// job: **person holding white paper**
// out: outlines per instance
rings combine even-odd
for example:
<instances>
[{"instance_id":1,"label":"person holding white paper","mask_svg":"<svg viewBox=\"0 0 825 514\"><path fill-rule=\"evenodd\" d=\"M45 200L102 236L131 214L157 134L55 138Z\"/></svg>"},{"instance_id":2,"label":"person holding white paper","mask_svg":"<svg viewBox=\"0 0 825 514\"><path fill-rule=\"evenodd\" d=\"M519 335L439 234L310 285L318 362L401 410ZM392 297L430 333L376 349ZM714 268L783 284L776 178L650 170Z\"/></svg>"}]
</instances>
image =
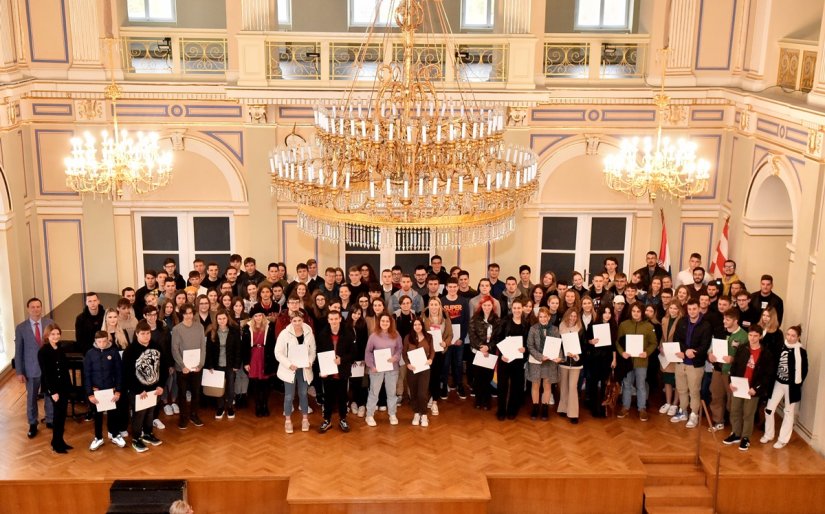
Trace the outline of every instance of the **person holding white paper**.
<instances>
[{"instance_id":1,"label":"person holding white paper","mask_svg":"<svg viewBox=\"0 0 825 514\"><path fill-rule=\"evenodd\" d=\"M700 421L701 395L701 386L704 374L704 369L712 338L712 328L710 324L701 313L699 302L691 298L686 305L687 316L681 319L677 325L674 335L674 341L680 343L681 352L677 353L678 357L682 358L684 362L676 364L676 384L683 412L681 416L670 419L674 423L685 421L688 429L696 427ZM686 415L689 406L691 415Z\"/></svg>"},{"instance_id":2,"label":"person holding white paper","mask_svg":"<svg viewBox=\"0 0 825 514\"><path fill-rule=\"evenodd\" d=\"M137 395L144 399L149 395L161 396L163 392L162 386L166 380L167 369L162 363L162 352L157 343L151 340L151 329L147 321L143 320L136 325L135 333L137 342L131 345L123 352L123 392L129 397L133 412L131 425L132 431L132 448L140 454L148 450L147 443L157 447L162 442L153 435L153 409L135 410L135 404Z\"/></svg>"},{"instance_id":3,"label":"person holding white paper","mask_svg":"<svg viewBox=\"0 0 825 514\"><path fill-rule=\"evenodd\" d=\"M557 412L566 415L572 424L578 424L579 412L578 383L583 363L581 354L572 353L565 348L565 359L559 364L560 376L560 391ZM578 312L576 308L569 308L564 312L559 328L559 333L563 338L565 334L570 334L579 340L579 345L582 346L584 331L580 321Z\"/></svg>"},{"instance_id":4,"label":"person holding white paper","mask_svg":"<svg viewBox=\"0 0 825 514\"><path fill-rule=\"evenodd\" d=\"M349 382L349 385L352 396L351 412L359 417L365 417L366 413L366 405L368 394L369 377L365 371L366 366L365 361L365 352L369 334L366 323L360 312L356 314L354 310L344 324L347 331L352 333L354 338L356 348L354 356L353 368L356 366L361 368L362 376L352 377Z\"/></svg>"},{"instance_id":5,"label":"person holding white paper","mask_svg":"<svg viewBox=\"0 0 825 514\"><path fill-rule=\"evenodd\" d=\"M730 373L731 377L745 377L750 385L748 392L750 398L746 399L736 396L737 388L731 383L730 388L734 394L731 405L731 417L732 433L723 442L727 445L739 443L739 450L748 451L753 428L754 417L760 398L766 396L776 372L777 365L768 348L761 345L761 340L763 328L757 324L752 324L748 330L748 344L739 346L734 357Z\"/></svg>"},{"instance_id":6,"label":"person holding white paper","mask_svg":"<svg viewBox=\"0 0 825 514\"><path fill-rule=\"evenodd\" d=\"M553 360L543 354L545 343L547 337L559 337L559 332L557 327L551 323L551 315L548 308L541 307L538 314L538 323L531 327L528 334L527 345L529 356L527 370L527 378L532 384L531 396L533 405L530 418L535 421L540 416L543 421L549 420L549 408L552 397L551 385L559 382L559 372L558 365L562 360L561 355ZM539 394L542 387L541 403L539 403Z\"/></svg>"},{"instance_id":7,"label":"person holding white paper","mask_svg":"<svg viewBox=\"0 0 825 514\"><path fill-rule=\"evenodd\" d=\"M439 414L437 402L440 395L447 387L446 382L442 383L445 353L452 341L452 324L442 305L441 301L437 296L429 299L425 310L422 314L424 330L428 332L436 330L440 332L440 339L432 341L434 354L431 365L429 389L432 400L431 408L434 416Z\"/></svg>"},{"instance_id":8,"label":"person holding white paper","mask_svg":"<svg viewBox=\"0 0 825 514\"><path fill-rule=\"evenodd\" d=\"M496 350L500 357L497 370L498 399L497 406L497 418L500 422L507 418L514 420L521 406L524 390L524 372L527 338L530 327L524 312L523 304L521 298L515 298L510 304L507 317L503 321L499 333L498 342L502 341L509 337L521 338L521 347L519 351L522 355L521 359L510 360L502 355L499 349Z\"/></svg>"},{"instance_id":9,"label":"person holding white paper","mask_svg":"<svg viewBox=\"0 0 825 514\"><path fill-rule=\"evenodd\" d=\"M275 356L275 335L274 324L269 322L263 309L253 306L250 311L251 321L243 328L241 350L243 367L249 379L249 390L255 405L255 417L262 417L269 416L269 408L268 403L272 377L276 373L277 363Z\"/></svg>"},{"instance_id":10,"label":"person holding white paper","mask_svg":"<svg viewBox=\"0 0 825 514\"><path fill-rule=\"evenodd\" d=\"M729 386L730 382L730 370L736 351L738 347L747 344L748 340L747 332L739 324L739 313L737 309L728 309L723 315L723 325L727 333L724 352L720 354L712 349L708 354L708 359L713 365L713 369L710 386L711 398L710 408L714 432L724 428L725 414L732 397L732 393Z\"/></svg>"},{"instance_id":11,"label":"person holding white paper","mask_svg":"<svg viewBox=\"0 0 825 514\"><path fill-rule=\"evenodd\" d=\"M94 336L94 344L84 357L84 385L88 399L94 412L94 437L89 448L92 452L98 449L105 443L102 430L104 413L97 410L98 401L94 394L95 391L111 390L116 403L121 397L122 369L122 364L119 352L111 343L105 331L97 331ZM106 414L108 432L113 436L112 441L119 447L125 447L125 442L120 435L121 423L115 410L111 410Z\"/></svg>"},{"instance_id":12,"label":"person holding white paper","mask_svg":"<svg viewBox=\"0 0 825 514\"><path fill-rule=\"evenodd\" d=\"M594 418L602 418L607 417L602 403L605 393L606 383L612 369L616 367L616 360L615 339L618 329L613 317L614 311L612 303L606 302L601 304L596 315L596 319L588 326L585 336L586 345L590 347L585 364L588 373L586 383L586 394L588 398L588 406ZM594 335L594 326L606 326L609 339L605 341ZM590 297L584 297L583 303L589 301ZM610 342L606 346L604 342Z\"/></svg>"},{"instance_id":13,"label":"person holding white paper","mask_svg":"<svg viewBox=\"0 0 825 514\"><path fill-rule=\"evenodd\" d=\"M339 417L339 428L345 433L351 431L347 419L348 408L347 403L347 384L350 376L352 364L357 351L354 332L342 326L342 317L339 311L330 311L327 315L326 328L319 333L316 339L318 353L333 351L335 358L335 363L339 372L331 375L321 375L324 391L323 421L319 428L319 433L323 433L331 429L333 409L337 408Z\"/></svg>"},{"instance_id":14,"label":"person holding white paper","mask_svg":"<svg viewBox=\"0 0 825 514\"><path fill-rule=\"evenodd\" d=\"M285 419L285 433L293 433L293 427L291 418L296 388L298 393L300 409L302 414L301 431L306 432L310 430L307 389L313 378L313 370L312 365L315 360L316 352L316 343L312 329L304 320L304 312L296 311L291 314L290 325L283 329L277 337L275 347L275 356L279 364L278 376L284 380L284 404L283 411ZM290 359L290 353L296 346L306 346L307 366L299 369ZM290 382L286 377L293 378Z\"/></svg>"},{"instance_id":15,"label":"person holding white paper","mask_svg":"<svg viewBox=\"0 0 825 514\"><path fill-rule=\"evenodd\" d=\"M397 398L395 394L398 371L402 350L402 341L396 330L393 316L386 311L378 317L378 325L368 340L365 352L365 361L369 371L370 385L365 422L372 427L377 425L374 415L378 402L379 393L383 384L387 395L387 403L390 425L398 425L397 410ZM392 353L387 362L393 367L390 371L383 371L379 372L376 366L375 350L390 349Z\"/></svg>"},{"instance_id":16,"label":"person holding white paper","mask_svg":"<svg viewBox=\"0 0 825 514\"><path fill-rule=\"evenodd\" d=\"M211 325L207 334L205 369L209 372L216 370L224 372L224 394L217 399L216 419L222 419L226 412L228 419L234 419L235 415L234 407L235 395L235 379L237 371L241 368L241 336L229 312L221 307L214 316L215 324Z\"/></svg>"},{"instance_id":17,"label":"person holding white paper","mask_svg":"<svg viewBox=\"0 0 825 514\"><path fill-rule=\"evenodd\" d=\"M470 317L469 300L458 294L459 290L458 280L452 277L447 280L445 287L446 294L443 299L442 303L450 320L453 337L445 354L443 367L441 371L441 380L442 388L440 392L440 399L447 400L449 392L449 379L451 374L453 381L453 387L456 391L459 399L466 399L466 393L463 381L464 339L468 331Z\"/></svg>"},{"instance_id":18,"label":"person holding white paper","mask_svg":"<svg viewBox=\"0 0 825 514\"><path fill-rule=\"evenodd\" d=\"M630 318L622 322L619 326L617 337L617 350L629 365L626 374L623 378L622 389L622 400L623 406L617 417L622 418L626 417L629 413L632 397L634 383L636 388L637 405L640 421L647 421L649 417L646 409L648 396L646 380L648 363L648 357L656 348L658 344L653 327L649 321L643 319L643 305L639 302L635 302L629 306ZM637 357L632 357L625 351L625 339L626 335L641 335L643 339L643 352Z\"/></svg>"},{"instance_id":19,"label":"person holding white paper","mask_svg":"<svg viewBox=\"0 0 825 514\"><path fill-rule=\"evenodd\" d=\"M194 425L200 427L203 423L198 415L202 374L202 369L205 362L205 336L203 325L199 322L195 322L195 316L194 307L188 303L179 308L183 320L172 329L172 354L175 364L178 387L178 404L180 408L178 427L185 430L191 420ZM196 367L188 368L183 361L183 354L184 350L199 350L201 359ZM191 402L186 402L186 391L191 392Z\"/></svg>"},{"instance_id":20,"label":"person holding white paper","mask_svg":"<svg viewBox=\"0 0 825 514\"><path fill-rule=\"evenodd\" d=\"M676 362L670 362L667 366L662 369L665 398L665 403L659 409L660 414L664 414L671 417L676 416L679 412L679 396L676 392L676 380L675 376ZM662 332L662 337L660 343L660 351L665 352L661 344L665 342L673 342L674 332L679 321L684 315L684 311L680 303L672 300L668 306L665 315L661 320ZM667 294L671 294L668 290Z\"/></svg>"},{"instance_id":21,"label":"person holding white paper","mask_svg":"<svg viewBox=\"0 0 825 514\"><path fill-rule=\"evenodd\" d=\"M764 436L759 441L764 444L768 443L774 438L775 413L780 401L784 400L783 419L777 442L772 446L776 449L780 449L787 445L793 432L795 410L801 400L801 388L808 371L808 363L807 354L799 339L802 334L802 328L799 324L789 328L786 332L786 339L777 359L778 365L776 370L774 388L766 407L766 420Z\"/></svg>"},{"instance_id":22,"label":"person holding white paper","mask_svg":"<svg viewBox=\"0 0 825 514\"><path fill-rule=\"evenodd\" d=\"M428 427L429 423L427 415L427 404L430 397L431 385L430 377L432 369L417 372L408 354L417 349L423 349L427 358L427 365L432 367L434 362L434 355L437 355L433 348L434 342L431 334L425 330L425 323L420 319L415 319L412 324L412 330L404 340L404 350L406 366L409 371L407 378L410 389L411 405L414 415L411 425ZM438 301L434 297L430 302Z\"/></svg>"},{"instance_id":23,"label":"person holding white paper","mask_svg":"<svg viewBox=\"0 0 825 514\"><path fill-rule=\"evenodd\" d=\"M473 353L481 352L486 359L492 349L493 342L497 340L500 326L500 318L495 314L493 298L485 294L478 303L478 309L471 319L469 329L469 340ZM491 394L491 386L494 370L477 366L473 371L473 389L476 395L475 408L486 410L490 410Z\"/></svg>"}]
</instances>

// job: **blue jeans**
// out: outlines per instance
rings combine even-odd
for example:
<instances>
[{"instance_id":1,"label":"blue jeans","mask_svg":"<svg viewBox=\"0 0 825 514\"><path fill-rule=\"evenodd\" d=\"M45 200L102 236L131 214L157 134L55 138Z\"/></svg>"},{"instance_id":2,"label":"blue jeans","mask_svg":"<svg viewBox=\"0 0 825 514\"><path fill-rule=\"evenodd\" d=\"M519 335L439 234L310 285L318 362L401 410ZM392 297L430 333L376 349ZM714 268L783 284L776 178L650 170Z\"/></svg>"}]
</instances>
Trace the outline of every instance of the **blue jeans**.
<instances>
[{"instance_id":1,"label":"blue jeans","mask_svg":"<svg viewBox=\"0 0 825 514\"><path fill-rule=\"evenodd\" d=\"M41 377L27 377L26 383L27 399L27 416L29 425L36 425L38 422L38 403L37 396L41 388ZM51 397L44 393L44 401L45 419L47 423L53 423L54 403Z\"/></svg>"},{"instance_id":2,"label":"blue jeans","mask_svg":"<svg viewBox=\"0 0 825 514\"><path fill-rule=\"evenodd\" d=\"M635 379L637 402L637 406L639 410L646 409L647 397L648 395L646 382L647 370L646 366L641 368L635 368L626 375L622 383L622 403L624 408L630 408L632 396L632 389Z\"/></svg>"},{"instance_id":3,"label":"blue jeans","mask_svg":"<svg viewBox=\"0 0 825 514\"><path fill-rule=\"evenodd\" d=\"M295 379L293 383L284 382L285 393L284 404L284 415L288 417L292 414L293 408L294 397L296 386L298 391L300 409L303 415L308 415L308 402L307 393L308 385L304 377L303 369L297 369L295 373Z\"/></svg>"},{"instance_id":4,"label":"blue jeans","mask_svg":"<svg viewBox=\"0 0 825 514\"><path fill-rule=\"evenodd\" d=\"M383 372L374 372L370 371L369 376L370 380L369 391L366 410L366 416L372 417L377 407L379 394L383 383L387 395L387 400L388 414L392 416L396 415L397 405L397 397L395 393L398 377L398 370Z\"/></svg>"},{"instance_id":5,"label":"blue jeans","mask_svg":"<svg viewBox=\"0 0 825 514\"><path fill-rule=\"evenodd\" d=\"M452 375L455 388L462 388L463 370L463 345L450 345L446 350L444 357L441 377L441 381L445 390L447 389L449 376Z\"/></svg>"}]
</instances>

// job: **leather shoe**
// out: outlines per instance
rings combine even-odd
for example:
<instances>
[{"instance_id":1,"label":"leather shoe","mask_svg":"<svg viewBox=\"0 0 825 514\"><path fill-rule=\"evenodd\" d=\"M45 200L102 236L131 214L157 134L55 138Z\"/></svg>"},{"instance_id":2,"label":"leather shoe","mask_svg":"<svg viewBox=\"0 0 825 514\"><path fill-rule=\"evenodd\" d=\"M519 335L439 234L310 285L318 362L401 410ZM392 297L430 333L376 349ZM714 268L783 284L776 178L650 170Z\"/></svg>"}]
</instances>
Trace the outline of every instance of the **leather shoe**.
<instances>
[{"instance_id":1,"label":"leather shoe","mask_svg":"<svg viewBox=\"0 0 825 514\"><path fill-rule=\"evenodd\" d=\"M29 430L27 433L28 438L33 438L37 435L38 431L37 426L36 424L33 424L29 426Z\"/></svg>"},{"instance_id":2,"label":"leather shoe","mask_svg":"<svg viewBox=\"0 0 825 514\"><path fill-rule=\"evenodd\" d=\"M46 427L49 429L53 429L53 423L51 422L46 422Z\"/></svg>"}]
</instances>

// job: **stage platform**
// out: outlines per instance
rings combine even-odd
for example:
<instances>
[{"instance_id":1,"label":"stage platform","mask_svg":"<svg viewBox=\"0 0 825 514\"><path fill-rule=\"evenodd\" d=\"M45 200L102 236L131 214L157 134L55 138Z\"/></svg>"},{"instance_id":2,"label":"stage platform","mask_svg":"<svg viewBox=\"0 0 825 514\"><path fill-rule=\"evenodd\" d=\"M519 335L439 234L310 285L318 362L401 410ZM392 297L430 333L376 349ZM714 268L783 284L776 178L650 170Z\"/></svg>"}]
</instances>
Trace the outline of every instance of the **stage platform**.
<instances>
[{"instance_id":1,"label":"stage platform","mask_svg":"<svg viewBox=\"0 0 825 514\"><path fill-rule=\"evenodd\" d=\"M707 430L688 430L653 411L645 424L634 411L628 419L593 419L584 412L578 426L554 414L548 422L530 421L526 406L515 421L498 422L493 413L475 410L470 398L461 402L453 392L426 429L409 425L413 414L405 403L399 410L400 425L390 426L385 412L377 414L378 428L367 427L362 419L350 415L352 431L346 435L335 427L324 435L316 432L321 415L312 413L310 433L284 434L282 417L255 418L249 409L239 410L235 420L214 420L213 411L201 410L204 427L178 430L175 418L161 416L168 428L156 433L165 443L142 454L107 443L95 453L87 450L93 434L92 422L68 420L65 439L76 448L67 455L54 455L49 448L50 431L43 426L36 439L27 440L23 385L6 375L0 385L0 513L104 513L108 506L108 488L115 479L187 479L190 499L197 513L466 513L711 513L715 500L718 512L726 514L800 514L825 512L825 460L797 436L781 451L755 441L749 453L722 446L718 499L713 496L717 444ZM701 435L700 466L694 466L697 435ZM272 399L272 413L278 412L282 397L276 393Z\"/></svg>"}]
</instances>

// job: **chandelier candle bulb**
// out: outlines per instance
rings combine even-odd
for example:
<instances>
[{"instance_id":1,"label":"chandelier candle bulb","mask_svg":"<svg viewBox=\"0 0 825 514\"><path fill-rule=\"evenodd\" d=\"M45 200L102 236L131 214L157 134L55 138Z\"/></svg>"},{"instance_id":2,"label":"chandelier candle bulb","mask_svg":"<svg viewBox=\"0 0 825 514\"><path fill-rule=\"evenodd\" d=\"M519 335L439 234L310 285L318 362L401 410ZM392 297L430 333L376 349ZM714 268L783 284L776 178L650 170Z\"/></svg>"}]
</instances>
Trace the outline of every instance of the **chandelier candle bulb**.
<instances>
[{"instance_id":1,"label":"chandelier candle bulb","mask_svg":"<svg viewBox=\"0 0 825 514\"><path fill-rule=\"evenodd\" d=\"M409 124L407 127L406 133L407 131L407 143L410 144L412 143L412 128Z\"/></svg>"},{"instance_id":2,"label":"chandelier candle bulb","mask_svg":"<svg viewBox=\"0 0 825 514\"><path fill-rule=\"evenodd\" d=\"M436 137L436 141L437 143L441 143L442 135L442 128L440 124L438 126L437 124Z\"/></svg>"},{"instance_id":3,"label":"chandelier candle bulb","mask_svg":"<svg viewBox=\"0 0 825 514\"><path fill-rule=\"evenodd\" d=\"M374 126L374 140L376 143L379 142L379 126L380 125L376 124Z\"/></svg>"},{"instance_id":4,"label":"chandelier candle bulb","mask_svg":"<svg viewBox=\"0 0 825 514\"><path fill-rule=\"evenodd\" d=\"M491 187L491 175L488 173L486 177L486 188L488 192L490 191Z\"/></svg>"},{"instance_id":5,"label":"chandelier candle bulb","mask_svg":"<svg viewBox=\"0 0 825 514\"><path fill-rule=\"evenodd\" d=\"M475 178L474 176L473 194L477 194L478 192L479 177L477 175Z\"/></svg>"},{"instance_id":6,"label":"chandelier candle bulb","mask_svg":"<svg viewBox=\"0 0 825 514\"><path fill-rule=\"evenodd\" d=\"M375 195L375 186L373 181L370 181L369 187L370 193L370 198L373 199L374 199Z\"/></svg>"},{"instance_id":7,"label":"chandelier candle bulb","mask_svg":"<svg viewBox=\"0 0 825 514\"><path fill-rule=\"evenodd\" d=\"M449 196L450 195L451 187L451 179L449 176L446 181L445 191L445 195Z\"/></svg>"},{"instance_id":8,"label":"chandelier candle bulb","mask_svg":"<svg viewBox=\"0 0 825 514\"><path fill-rule=\"evenodd\" d=\"M389 141L393 141L394 131L394 124L390 124L389 127Z\"/></svg>"},{"instance_id":9,"label":"chandelier candle bulb","mask_svg":"<svg viewBox=\"0 0 825 514\"><path fill-rule=\"evenodd\" d=\"M422 144L426 145L427 143L427 126L425 125L423 125L421 130L422 132Z\"/></svg>"},{"instance_id":10,"label":"chandelier candle bulb","mask_svg":"<svg viewBox=\"0 0 825 514\"><path fill-rule=\"evenodd\" d=\"M424 185L424 180L421 176L419 179L418 191L418 195L419 197L423 197Z\"/></svg>"},{"instance_id":11,"label":"chandelier candle bulb","mask_svg":"<svg viewBox=\"0 0 825 514\"><path fill-rule=\"evenodd\" d=\"M391 195L391 182L390 178L387 178L386 181L386 194L389 198Z\"/></svg>"},{"instance_id":12,"label":"chandelier candle bulb","mask_svg":"<svg viewBox=\"0 0 825 514\"><path fill-rule=\"evenodd\" d=\"M433 181L432 192L433 196L437 196L438 194L438 178L434 176Z\"/></svg>"},{"instance_id":13,"label":"chandelier candle bulb","mask_svg":"<svg viewBox=\"0 0 825 514\"><path fill-rule=\"evenodd\" d=\"M350 172L348 171L345 176L345 190L349 191L350 187Z\"/></svg>"},{"instance_id":14,"label":"chandelier candle bulb","mask_svg":"<svg viewBox=\"0 0 825 514\"><path fill-rule=\"evenodd\" d=\"M405 179L403 185L403 195L404 199L408 199L409 197L409 184L408 180Z\"/></svg>"},{"instance_id":15,"label":"chandelier candle bulb","mask_svg":"<svg viewBox=\"0 0 825 514\"><path fill-rule=\"evenodd\" d=\"M461 176L459 178L459 194L463 194L463 182L464 178L465 177Z\"/></svg>"}]
</instances>

